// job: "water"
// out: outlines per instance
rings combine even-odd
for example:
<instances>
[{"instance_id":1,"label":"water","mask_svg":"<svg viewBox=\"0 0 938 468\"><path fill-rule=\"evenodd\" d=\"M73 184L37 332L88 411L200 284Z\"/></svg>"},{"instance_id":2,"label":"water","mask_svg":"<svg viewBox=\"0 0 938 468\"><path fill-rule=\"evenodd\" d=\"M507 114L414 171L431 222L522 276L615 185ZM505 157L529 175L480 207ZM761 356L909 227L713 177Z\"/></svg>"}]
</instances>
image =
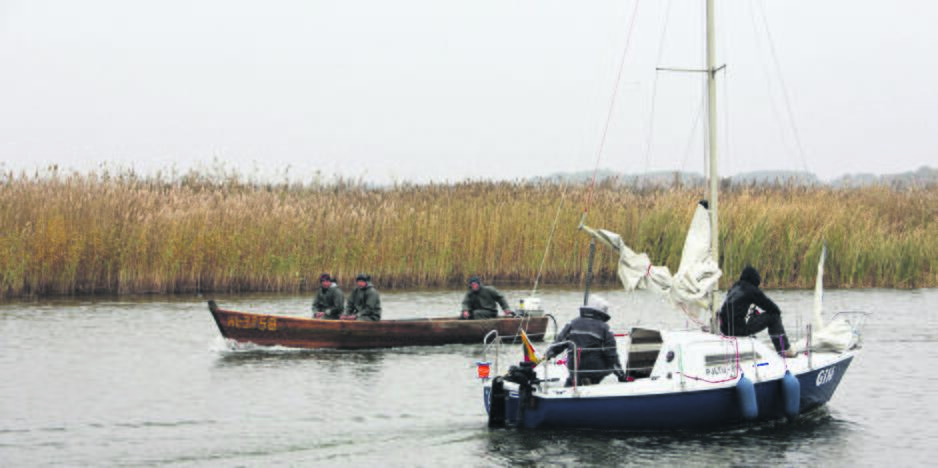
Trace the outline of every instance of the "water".
<instances>
[{"instance_id":1,"label":"water","mask_svg":"<svg viewBox=\"0 0 938 468\"><path fill-rule=\"evenodd\" d=\"M828 310L862 310L874 312L865 329L865 348L851 367L826 410L794 424L703 434L642 435L592 431L520 431L488 428L474 367L482 345L461 345L367 351L231 350L220 337L202 298L73 299L0 304L0 466L148 465L459 466L676 464L681 465L926 465L938 454L931 441L938 435L935 402L938 329L938 290L900 291L830 291L825 298ZM463 291L384 292L385 318L455 314ZM633 324L680 323L681 318L656 316L647 310L657 301L644 294L625 298L618 292L604 292L614 308L613 328L620 331ZM301 315L307 313L311 296L220 296L214 297L226 308ZM807 323L813 296L804 290L771 292L782 308L790 332L797 322ZM564 323L575 315L583 293L558 290L542 293L544 306ZM524 292L506 291L515 302Z\"/></svg>"}]
</instances>

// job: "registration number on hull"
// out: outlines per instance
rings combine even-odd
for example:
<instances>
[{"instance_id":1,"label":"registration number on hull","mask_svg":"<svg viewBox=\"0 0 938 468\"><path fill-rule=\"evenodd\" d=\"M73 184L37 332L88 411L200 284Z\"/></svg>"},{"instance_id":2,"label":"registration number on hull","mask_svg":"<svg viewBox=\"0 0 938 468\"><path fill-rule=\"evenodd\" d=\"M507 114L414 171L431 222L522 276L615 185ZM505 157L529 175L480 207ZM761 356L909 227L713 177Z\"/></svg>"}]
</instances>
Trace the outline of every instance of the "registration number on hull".
<instances>
[{"instance_id":1,"label":"registration number on hull","mask_svg":"<svg viewBox=\"0 0 938 468\"><path fill-rule=\"evenodd\" d=\"M276 317L270 317L266 316L260 317L254 317L240 317L242 318L232 317L228 318L227 322L227 326L231 328L277 331L277 321Z\"/></svg>"},{"instance_id":2,"label":"registration number on hull","mask_svg":"<svg viewBox=\"0 0 938 468\"><path fill-rule=\"evenodd\" d=\"M836 374L836 367L831 367L831 368L820 371L816 379L816 386L821 386L826 384L833 380Z\"/></svg>"}]
</instances>

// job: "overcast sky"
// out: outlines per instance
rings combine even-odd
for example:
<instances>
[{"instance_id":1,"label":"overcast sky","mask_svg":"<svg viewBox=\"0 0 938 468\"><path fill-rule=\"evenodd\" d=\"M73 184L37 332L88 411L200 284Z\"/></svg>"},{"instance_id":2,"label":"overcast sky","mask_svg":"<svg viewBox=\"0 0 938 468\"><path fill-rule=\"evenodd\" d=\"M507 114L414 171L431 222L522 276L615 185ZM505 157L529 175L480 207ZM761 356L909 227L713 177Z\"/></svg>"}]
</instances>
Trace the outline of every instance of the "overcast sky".
<instances>
[{"instance_id":1,"label":"overcast sky","mask_svg":"<svg viewBox=\"0 0 938 468\"><path fill-rule=\"evenodd\" d=\"M701 75L692 73L656 72L655 67L702 67L703 0L644 0L635 10L635 0L354 0L238 1L0 0L0 170L32 170L56 164L63 169L133 168L138 171L212 169L218 162L249 177L289 177L309 181L316 172L375 181L450 181L485 178L511 179L567 171L591 171L597 166L627 173L664 170L702 171ZM927 0L725 0L719 2L719 62L728 64L720 83L721 174L726 175L758 170L808 170L827 180L851 172L896 173L938 164L938 2ZM603 151L599 151L614 90L618 88ZM616 88L618 66L628 43L623 75Z\"/></svg>"}]
</instances>

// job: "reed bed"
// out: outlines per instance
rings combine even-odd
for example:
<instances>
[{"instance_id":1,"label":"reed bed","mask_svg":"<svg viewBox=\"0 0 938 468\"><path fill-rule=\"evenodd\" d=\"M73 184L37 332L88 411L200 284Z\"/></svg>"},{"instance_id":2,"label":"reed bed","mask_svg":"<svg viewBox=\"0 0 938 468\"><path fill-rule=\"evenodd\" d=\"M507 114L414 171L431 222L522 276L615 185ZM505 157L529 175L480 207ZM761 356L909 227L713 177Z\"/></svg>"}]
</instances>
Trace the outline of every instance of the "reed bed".
<instances>
[{"instance_id":1,"label":"reed bed","mask_svg":"<svg viewBox=\"0 0 938 468\"><path fill-rule=\"evenodd\" d=\"M357 272L368 272L379 287L408 288L460 285L473 273L494 284L532 286L547 247L548 236L563 199L540 284L582 284L590 237L578 230L589 186L515 182L465 182L441 185L401 185L378 189L346 181L313 185L241 183L236 176L214 180L194 173L173 181L123 174L49 174L29 176L8 173L0 183L0 297L117 293L171 293L257 291L312 291L321 272L329 271L347 288ZM813 286L820 249L825 240L829 249L825 283L831 287L935 287L938 283L938 187L899 190L886 187L843 189L779 187L731 187L721 193L721 264L724 270L723 287L729 285L747 262L762 270L767 288L804 288ZM647 252L655 262L677 269L686 230L701 191L683 188L634 190L607 181L594 188L586 224L618 232L635 250ZM598 248L594 276L599 282L615 282L615 260L610 251Z\"/></svg>"}]
</instances>

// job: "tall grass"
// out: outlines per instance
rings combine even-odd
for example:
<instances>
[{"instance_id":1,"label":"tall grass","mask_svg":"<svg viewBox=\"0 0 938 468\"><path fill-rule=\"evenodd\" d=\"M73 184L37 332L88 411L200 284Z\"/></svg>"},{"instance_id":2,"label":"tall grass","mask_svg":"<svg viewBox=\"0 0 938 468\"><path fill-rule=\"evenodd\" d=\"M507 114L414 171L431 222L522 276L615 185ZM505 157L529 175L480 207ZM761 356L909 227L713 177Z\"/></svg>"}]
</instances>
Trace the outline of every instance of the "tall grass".
<instances>
[{"instance_id":1,"label":"tall grass","mask_svg":"<svg viewBox=\"0 0 938 468\"><path fill-rule=\"evenodd\" d=\"M417 287L461 284L472 273L499 284L532 285L563 193L567 196L545 265L542 283L578 283L582 278L590 238L577 230L588 187L504 182L467 182L443 185L401 185L380 190L341 180L326 185L246 184L234 177L215 180L194 174L172 181L126 174L9 175L0 180L0 297L95 293L169 293L221 291L300 291L314 289L319 272L329 271L348 287L357 272L368 272L381 287ZM813 285L818 255L825 239L829 248L826 283L833 287L935 287L938 283L938 187L901 191L883 187L845 190L772 187L730 189L721 196L721 259L726 287L747 262L763 271L767 287L809 287ZM586 224L619 232L630 246L675 270L679 262L684 238L699 191L679 188L636 191L605 183L595 188ZM614 281L615 261L610 252L598 249L595 274L600 281Z\"/></svg>"}]
</instances>

